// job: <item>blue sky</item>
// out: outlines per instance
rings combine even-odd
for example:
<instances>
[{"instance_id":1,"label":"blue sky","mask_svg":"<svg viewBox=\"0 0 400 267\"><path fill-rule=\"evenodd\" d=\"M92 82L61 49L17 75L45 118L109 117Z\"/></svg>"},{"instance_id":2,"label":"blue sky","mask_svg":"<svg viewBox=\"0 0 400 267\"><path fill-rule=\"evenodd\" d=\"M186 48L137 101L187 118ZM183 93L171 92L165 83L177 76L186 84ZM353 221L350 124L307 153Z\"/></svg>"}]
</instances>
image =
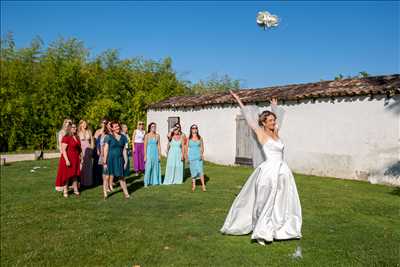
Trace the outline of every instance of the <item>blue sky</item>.
<instances>
[{"instance_id":1,"label":"blue sky","mask_svg":"<svg viewBox=\"0 0 400 267\"><path fill-rule=\"evenodd\" d=\"M148 2L124 1L120 2L96 1L79 2L75 1L1 1L1 36L12 30L18 47L27 46L34 36L39 35L47 44L59 37L75 37L83 41L95 55L109 48L117 48L122 58L140 56L157 60L170 56L174 66L181 78L195 82L200 79L205 79L214 73L227 74L233 78L242 80L242 87L259 87L326 80L332 79L340 73L344 75L356 75L361 71L366 71L372 75L399 73L399 24L399 1L345 1L327 2L311 1L280 1L232 1L214 2L208 1ZM281 17L281 25L276 29L264 31L255 24L256 12L266 10Z\"/></svg>"}]
</instances>

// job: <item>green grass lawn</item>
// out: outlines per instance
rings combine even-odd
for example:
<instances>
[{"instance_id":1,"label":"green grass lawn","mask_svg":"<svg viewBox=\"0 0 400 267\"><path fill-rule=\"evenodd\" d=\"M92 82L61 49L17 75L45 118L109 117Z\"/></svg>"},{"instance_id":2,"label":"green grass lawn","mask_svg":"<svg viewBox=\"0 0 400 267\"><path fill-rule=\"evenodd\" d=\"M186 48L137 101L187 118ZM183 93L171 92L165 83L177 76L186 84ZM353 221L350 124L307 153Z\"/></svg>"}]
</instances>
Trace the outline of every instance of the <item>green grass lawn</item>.
<instances>
[{"instance_id":1,"label":"green grass lawn","mask_svg":"<svg viewBox=\"0 0 400 267\"><path fill-rule=\"evenodd\" d=\"M399 218L400 200L399 189L362 182L299 175L295 175L303 212L302 240L275 242L265 247L250 242L250 236L226 236L219 233L230 205L253 169L242 167L230 167L206 164L205 169L208 179L207 192L198 191L191 193L190 178L182 185L142 188L142 176L138 179L130 178L129 183L132 199L126 201L120 191L106 201L102 200L102 188L98 187L84 191L79 199L71 195L69 199L64 199L61 193L56 193L53 188L58 160L13 163L9 166L1 166L1 266L131 266L135 264L142 266L342 266L399 266L400 223ZM301 246L303 259L295 259L291 257L297 246ZM33 173L29 172L33 166L41 166Z\"/></svg>"}]
</instances>

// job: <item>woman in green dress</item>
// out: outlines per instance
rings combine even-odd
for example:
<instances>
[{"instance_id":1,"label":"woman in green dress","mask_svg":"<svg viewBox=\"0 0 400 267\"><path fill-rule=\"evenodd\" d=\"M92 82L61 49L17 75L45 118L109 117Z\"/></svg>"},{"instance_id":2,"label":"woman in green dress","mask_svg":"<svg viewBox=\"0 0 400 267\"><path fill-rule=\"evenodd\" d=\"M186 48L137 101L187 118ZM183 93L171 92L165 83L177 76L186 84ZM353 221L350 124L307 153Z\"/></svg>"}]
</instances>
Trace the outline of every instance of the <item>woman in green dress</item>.
<instances>
[{"instance_id":1,"label":"woman in green dress","mask_svg":"<svg viewBox=\"0 0 400 267\"><path fill-rule=\"evenodd\" d=\"M112 134L106 136L104 142L104 156L103 160L104 162L103 166L111 177L115 177L120 180L120 185L123 191L125 198L130 198L127 187L124 175L124 170L126 170L128 161L126 145L128 141L125 135L124 136L121 132L120 124L117 122L112 122L111 124ZM105 199L107 198L107 194L104 195Z\"/></svg>"},{"instance_id":2,"label":"woman in green dress","mask_svg":"<svg viewBox=\"0 0 400 267\"><path fill-rule=\"evenodd\" d=\"M206 191L204 175L203 167L204 153L204 145L203 140L198 131L197 125L193 124L190 129L189 139L186 148L186 157L189 161L190 172L192 179L192 192L194 192L196 185L196 179L200 179L202 187L202 191L204 192Z\"/></svg>"}]
</instances>

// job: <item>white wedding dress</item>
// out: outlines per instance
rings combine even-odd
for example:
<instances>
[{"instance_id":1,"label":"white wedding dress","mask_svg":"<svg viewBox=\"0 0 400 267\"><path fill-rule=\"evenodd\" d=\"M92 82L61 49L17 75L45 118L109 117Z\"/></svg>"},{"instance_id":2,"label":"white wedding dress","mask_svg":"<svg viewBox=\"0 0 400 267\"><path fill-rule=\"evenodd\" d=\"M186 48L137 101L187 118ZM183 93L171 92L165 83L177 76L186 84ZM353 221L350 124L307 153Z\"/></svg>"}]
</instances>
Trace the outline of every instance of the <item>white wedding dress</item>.
<instances>
[{"instance_id":1,"label":"white wedding dress","mask_svg":"<svg viewBox=\"0 0 400 267\"><path fill-rule=\"evenodd\" d=\"M295 239L301 238L302 214L300 202L293 174L284 160L283 156L284 150L284 145L281 140L274 140L270 138L262 147L263 152L266 160L259 165L250 176L233 203L227 216L224 224L220 231L225 234L234 235L244 235L252 233L251 238L257 240L261 240L269 242L274 240ZM255 123L244 110L246 119L250 125Z\"/></svg>"}]
</instances>

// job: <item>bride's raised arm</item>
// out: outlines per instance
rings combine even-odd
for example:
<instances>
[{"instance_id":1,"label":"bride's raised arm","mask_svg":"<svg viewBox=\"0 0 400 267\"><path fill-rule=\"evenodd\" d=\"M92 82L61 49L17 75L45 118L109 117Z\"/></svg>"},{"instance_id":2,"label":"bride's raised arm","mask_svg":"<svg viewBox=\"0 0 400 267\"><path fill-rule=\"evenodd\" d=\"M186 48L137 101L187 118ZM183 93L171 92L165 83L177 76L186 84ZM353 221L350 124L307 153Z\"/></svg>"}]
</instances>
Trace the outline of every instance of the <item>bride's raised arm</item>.
<instances>
[{"instance_id":1,"label":"bride's raised arm","mask_svg":"<svg viewBox=\"0 0 400 267\"><path fill-rule=\"evenodd\" d=\"M278 106L278 99L276 98L272 98L270 102L271 104L271 110L276 116L276 118L277 130L281 129L285 112L285 111L282 107Z\"/></svg>"},{"instance_id":2,"label":"bride's raised arm","mask_svg":"<svg viewBox=\"0 0 400 267\"><path fill-rule=\"evenodd\" d=\"M265 135L263 129L259 126L258 121L258 109L255 108L251 106L245 106L242 102L239 96L232 91L230 91L230 93L235 100L236 100L240 107L243 115L247 123L252 130L256 133L258 141L261 143L264 143Z\"/></svg>"}]
</instances>

